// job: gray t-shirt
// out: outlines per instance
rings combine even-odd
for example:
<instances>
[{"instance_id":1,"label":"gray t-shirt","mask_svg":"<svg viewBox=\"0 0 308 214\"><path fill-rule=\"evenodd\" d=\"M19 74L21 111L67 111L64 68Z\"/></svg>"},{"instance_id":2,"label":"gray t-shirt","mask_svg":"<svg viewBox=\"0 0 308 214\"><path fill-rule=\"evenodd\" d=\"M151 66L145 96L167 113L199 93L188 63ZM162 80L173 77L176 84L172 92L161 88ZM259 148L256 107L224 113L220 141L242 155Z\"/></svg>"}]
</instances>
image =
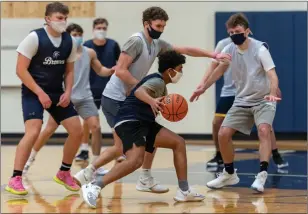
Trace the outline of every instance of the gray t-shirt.
<instances>
[{"instance_id":1,"label":"gray t-shirt","mask_svg":"<svg viewBox=\"0 0 308 214\"><path fill-rule=\"evenodd\" d=\"M146 81L146 82L142 84L142 87L144 87L152 91L152 95L154 95L154 98L158 98L164 96L166 96L168 94L165 82L160 78L152 78Z\"/></svg>"},{"instance_id":2,"label":"gray t-shirt","mask_svg":"<svg viewBox=\"0 0 308 214\"><path fill-rule=\"evenodd\" d=\"M151 44L147 41L143 32L139 32L131 36L127 42L123 45L122 52L124 52L131 56L133 60L131 64L128 69L132 76L138 80L142 80L148 73L157 56L168 49L172 49L172 46L166 42L162 40L153 40ZM103 95L111 99L119 101L124 101L126 98L126 92L130 90L132 86L130 86L125 83L113 73L110 80L107 84L103 93Z\"/></svg>"},{"instance_id":3,"label":"gray t-shirt","mask_svg":"<svg viewBox=\"0 0 308 214\"><path fill-rule=\"evenodd\" d=\"M270 93L270 83L267 74L267 72L275 67L275 65L268 50L264 45L265 43L254 39L249 37L249 44L248 49L243 52L239 50L237 46L232 42L223 49L222 53L227 53L231 55L232 59L231 63L229 66L232 71L232 78L235 82L236 89L236 93L235 100L233 106L254 106L260 104L260 102L264 101L264 97Z\"/></svg>"}]
</instances>

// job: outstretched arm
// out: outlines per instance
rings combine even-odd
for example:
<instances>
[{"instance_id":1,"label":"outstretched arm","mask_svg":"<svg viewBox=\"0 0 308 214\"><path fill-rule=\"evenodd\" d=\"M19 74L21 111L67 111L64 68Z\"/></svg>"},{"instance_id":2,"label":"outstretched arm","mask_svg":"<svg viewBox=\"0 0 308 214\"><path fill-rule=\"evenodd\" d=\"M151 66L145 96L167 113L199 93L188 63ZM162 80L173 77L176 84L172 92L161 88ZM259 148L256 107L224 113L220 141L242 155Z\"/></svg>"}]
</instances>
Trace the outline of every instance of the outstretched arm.
<instances>
[{"instance_id":1,"label":"outstretched arm","mask_svg":"<svg viewBox=\"0 0 308 214\"><path fill-rule=\"evenodd\" d=\"M111 68L112 69L107 68L101 64L97 57L97 56L96 52L92 49L88 49L90 57L91 57L91 66L94 71L100 76L109 76L113 74L114 72L115 71Z\"/></svg>"}]
</instances>

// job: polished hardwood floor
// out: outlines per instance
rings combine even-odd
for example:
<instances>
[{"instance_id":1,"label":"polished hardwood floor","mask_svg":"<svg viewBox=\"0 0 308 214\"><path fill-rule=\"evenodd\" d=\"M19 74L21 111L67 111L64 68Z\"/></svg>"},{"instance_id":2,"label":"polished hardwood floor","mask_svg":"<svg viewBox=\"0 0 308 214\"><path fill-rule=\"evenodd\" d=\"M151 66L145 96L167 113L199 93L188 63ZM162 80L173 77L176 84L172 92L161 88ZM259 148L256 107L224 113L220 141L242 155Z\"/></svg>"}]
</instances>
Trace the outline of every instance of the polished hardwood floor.
<instances>
[{"instance_id":1,"label":"polished hardwood floor","mask_svg":"<svg viewBox=\"0 0 308 214\"><path fill-rule=\"evenodd\" d=\"M172 152L165 149L159 149L154 162L152 173L162 184L167 185L170 189L169 193L162 194L142 193L134 189L139 173L137 171L119 181L108 186L102 190L97 209L90 209L82 200L79 193L70 192L52 180L61 163L62 145L45 146L37 156L36 160L29 172L24 178L24 183L29 192L28 196L20 197L12 195L4 190L12 171L15 150L16 146L1 146L1 213L118 213L307 213L307 151L288 150L282 151L284 157L289 163L289 167L279 170L271 160L266 186L264 194L256 194L249 188L253 181L255 175L258 171L258 154L255 150L247 149L237 149L235 166L238 170L238 174L241 180L239 184L231 188L213 191L208 189L204 184L215 177L215 173L222 169L216 168L206 168L205 164L214 154L213 146L188 145L189 183L200 192L206 195L206 199L202 202L186 203L175 203L173 199L177 186L177 181L173 164ZM85 167L88 163L74 163L72 169L73 174ZM112 167L113 163L109 163L106 168Z\"/></svg>"}]
</instances>

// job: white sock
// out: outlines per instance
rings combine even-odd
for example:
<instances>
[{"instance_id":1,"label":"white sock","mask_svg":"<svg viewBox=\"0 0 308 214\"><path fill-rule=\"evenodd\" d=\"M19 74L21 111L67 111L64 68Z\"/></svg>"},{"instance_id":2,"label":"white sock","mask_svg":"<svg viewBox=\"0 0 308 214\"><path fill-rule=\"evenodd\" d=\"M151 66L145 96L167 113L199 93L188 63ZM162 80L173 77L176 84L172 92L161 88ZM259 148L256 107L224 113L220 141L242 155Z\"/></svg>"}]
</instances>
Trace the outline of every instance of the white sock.
<instances>
[{"instance_id":1,"label":"white sock","mask_svg":"<svg viewBox=\"0 0 308 214\"><path fill-rule=\"evenodd\" d=\"M144 179L150 177L151 177L151 169L141 169L141 178Z\"/></svg>"},{"instance_id":2,"label":"white sock","mask_svg":"<svg viewBox=\"0 0 308 214\"><path fill-rule=\"evenodd\" d=\"M88 143L82 143L80 147L80 150L83 151L89 151L89 147Z\"/></svg>"},{"instance_id":3,"label":"white sock","mask_svg":"<svg viewBox=\"0 0 308 214\"><path fill-rule=\"evenodd\" d=\"M33 148L30 155L30 159L34 158L33 159L36 157L37 153L37 150L36 152Z\"/></svg>"},{"instance_id":4,"label":"white sock","mask_svg":"<svg viewBox=\"0 0 308 214\"><path fill-rule=\"evenodd\" d=\"M92 163L93 162L98 159L99 156L93 155L92 159Z\"/></svg>"}]
</instances>

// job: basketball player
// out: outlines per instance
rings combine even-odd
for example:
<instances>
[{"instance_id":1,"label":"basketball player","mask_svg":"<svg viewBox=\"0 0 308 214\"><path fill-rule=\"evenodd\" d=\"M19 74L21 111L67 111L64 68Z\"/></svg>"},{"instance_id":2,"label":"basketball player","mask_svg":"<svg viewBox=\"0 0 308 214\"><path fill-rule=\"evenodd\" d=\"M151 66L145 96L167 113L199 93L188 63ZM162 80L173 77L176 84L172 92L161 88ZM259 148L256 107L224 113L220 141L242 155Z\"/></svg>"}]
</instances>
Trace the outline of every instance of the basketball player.
<instances>
[{"instance_id":1,"label":"basketball player","mask_svg":"<svg viewBox=\"0 0 308 214\"><path fill-rule=\"evenodd\" d=\"M182 69L185 62L185 57L174 51L166 51L159 56L159 64L158 73L151 74L142 79L132 91L118 111L115 127L115 131L123 142L124 153L126 154L126 161L117 164L111 169L109 173L102 177L97 177L93 182L82 186L82 195L85 202L92 208L96 208L96 200L102 188L111 183L133 172L141 167L146 152L153 153L156 147L173 149L174 159L174 165L176 169L178 179L179 187L174 200L183 202L192 201L202 201L205 197L195 192L189 187L187 179L187 167L186 146L183 138L157 123L155 119L163 104L161 101L163 97L167 95L167 91L166 84L178 82L182 76Z\"/></svg>"},{"instance_id":2,"label":"basketball player","mask_svg":"<svg viewBox=\"0 0 308 214\"><path fill-rule=\"evenodd\" d=\"M31 152L32 147L40 132L43 120L43 113L45 108L49 112L58 125L62 124L69 134L64 146L62 163L60 169L54 179L58 183L65 186L69 190L77 192L80 188L74 181L70 173L71 164L77 152L81 142L82 130L81 124L77 114L70 100L73 83L74 73L74 62L77 56L76 45L71 36L65 32L69 10L68 7L59 2L51 3L46 6L45 16L46 26L42 28L32 31L20 44L17 49L18 54L17 63L17 74L22 82L22 106L25 125L25 133L18 145L16 150L13 175L5 189L13 194L26 195L28 192L24 187L22 183L22 171ZM65 92L62 85L65 80Z\"/></svg>"},{"instance_id":3,"label":"basketball player","mask_svg":"<svg viewBox=\"0 0 308 214\"><path fill-rule=\"evenodd\" d=\"M212 123L212 127L213 139L215 144L216 150L216 156L207 162L207 167L215 167L222 166L223 162L219 148L218 137L218 132L225 117L230 108L231 108L234 101L236 92L236 88L232 79L232 72L230 66L223 76L224 78L224 84L222 88L219 101L217 105L215 116ZM191 97L190 101L194 101L195 97L197 100L201 93L205 93L204 86L206 82L212 74L215 69L218 65L217 61L213 61L204 76L201 82ZM276 143L275 133L274 130L271 133L272 153L273 159L278 168L282 168L288 166L288 162L285 162L278 151ZM215 53L220 53L225 46L229 45L232 41L230 37L228 37L220 41L219 41L215 49Z\"/></svg>"},{"instance_id":4,"label":"basketball player","mask_svg":"<svg viewBox=\"0 0 308 214\"><path fill-rule=\"evenodd\" d=\"M126 96L129 92L141 79L147 75L156 57L163 52L169 49L173 49L177 52L191 56L200 57L207 57L219 59L229 58L229 55L225 54L217 54L213 52L209 52L198 48L186 47L173 47L168 43L159 39L169 18L166 12L161 7L150 7L143 12L143 23L144 27L143 31L135 34L130 37L128 41L124 44L123 49L116 67L116 71L107 84L102 97L102 108L108 123L112 129L114 128L117 112L124 102ZM110 162L114 156L120 156L123 152L121 140L113 130L115 145L106 149L106 150L101 153L100 157L86 168L77 173L74 177L81 183L89 182L94 172L97 168ZM169 189L156 182L150 172L155 152L151 153L145 153L144 163L142 167L141 175L138 180L136 189L140 191L162 193L169 191Z\"/></svg>"},{"instance_id":5,"label":"basketball player","mask_svg":"<svg viewBox=\"0 0 308 214\"><path fill-rule=\"evenodd\" d=\"M214 189L221 188L225 186L237 184L239 180L233 165L234 155L232 144L231 142L233 134L237 131L249 135L254 123L256 124L260 142L259 150L260 158L260 170L255 179L251 187L258 192L263 192L265 183L267 178L267 172L271 149L271 135L272 125L275 115L277 101L282 100L278 96L278 79L273 61L269 52L263 42L248 37L250 32L248 20L243 14L238 13L231 16L226 24L227 30L233 42L226 46L221 53L231 53L232 62L226 60L220 63L205 85L205 90L219 79L228 68L229 66L232 71L232 76L237 89L235 99L223 122L218 135L219 146L222 156L224 164L223 172L215 179L207 183L208 187Z\"/></svg>"},{"instance_id":6,"label":"basketball player","mask_svg":"<svg viewBox=\"0 0 308 214\"><path fill-rule=\"evenodd\" d=\"M104 18L96 18L93 22L93 39L87 40L83 45L94 50L97 55L97 57L101 64L109 68L115 66L118 59L121 51L118 43L114 40L106 37L109 25L108 20ZM97 108L99 111L101 104L101 99L102 93L106 85L110 78L110 76L99 76L91 67L90 76L90 86L94 101ZM90 133L87 123L83 123L83 138L82 143L80 149L80 153L76 156L75 161L83 161L88 160L89 156L89 145L88 147ZM99 155L101 151L94 148L95 144L92 143L92 152L96 150L93 154L93 162ZM97 171L98 174L104 174L108 171L99 170L103 168L99 168Z\"/></svg>"},{"instance_id":7,"label":"basketball player","mask_svg":"<svg viewBox=\"0 0 308 214\"><path fill-rule=\"evenodd\" d=\"M102 137L100 126L98 110L97 109L94 102L93 96L90 89L89 79L90 71L91 66L97 74L101 76L109 76L115 71L105 67L101 65L94 50L86 47L82 46L83 38L83 31L82 27L77 24L71 24L67 27L66 32L68 33L75 39L77 46L77 54L78 58L74 65L74 84L71 96L71 100L74 105L77 112L89 126L92 133L93 133L92 142L94 145L92 149L94 154L100 153ZM26 173L33 162L37 153L45 144L59 126L53 118L50 116L47 125L36 141L32 150L30 157L25 166L23 173ZM107 170L101 170L98 172L104 172Z\"/></svg>"}]
</instances>

